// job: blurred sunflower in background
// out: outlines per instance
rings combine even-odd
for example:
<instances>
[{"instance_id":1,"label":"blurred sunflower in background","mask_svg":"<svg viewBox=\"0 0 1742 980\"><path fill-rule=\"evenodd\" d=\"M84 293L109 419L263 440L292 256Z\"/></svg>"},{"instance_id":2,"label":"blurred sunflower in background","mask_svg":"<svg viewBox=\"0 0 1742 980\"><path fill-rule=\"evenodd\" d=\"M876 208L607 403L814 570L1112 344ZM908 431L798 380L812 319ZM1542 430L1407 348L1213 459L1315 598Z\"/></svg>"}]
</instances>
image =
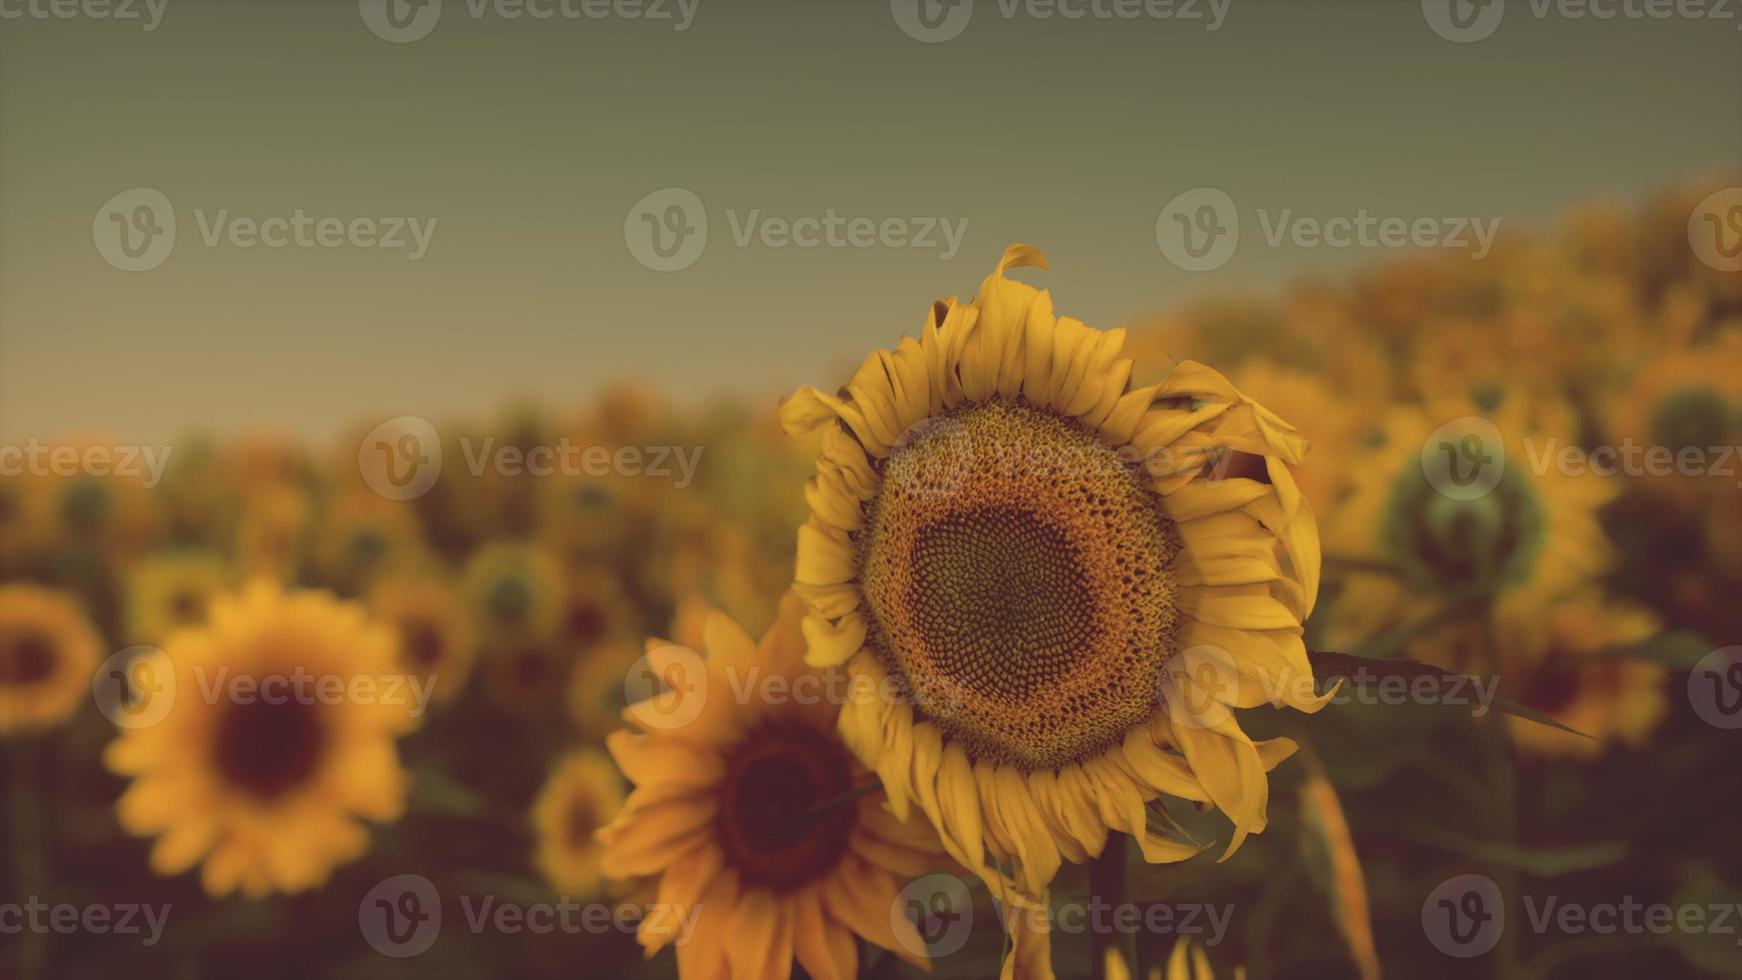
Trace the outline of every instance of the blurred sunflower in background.
<instances>
[{"instance_id":1,"label":"blurred sunflower in background","mask_svg":"<svg viewBox=\"0 0 1742 980\"><path fill-rule=\"evenodd\" d=\"M559 566L544 549L530 543L502 540L485 545L468 559L463 574L463 587L481 642L491 647L529 638L544 639L552 635L562 614L562 578Z\"/></svg>"},{"instance_id":2,"label":"blurred sunflower in background","mask_svg":"<svg viewBox=\"0 0 1742 980\"><path fill-rule=\"evenodd\" d=\"M176 630L202 622L212 599L233 586L229 566L215 554L198 551L181 551L156 555L135 565L127 575L126 610L126 635L131 642L158 643Z\"/></svg>"},{"instance_id":3,"label":"blurred sunflower in background","mask_svg":"<svg viewBox=\"0 0 1742 980\"><path fill-rule=\"evenodd\" d=\"M781 603L779 619L759 643L721 613L707 617L704 658L667 646L650 652L655 672L681 682L625 710L632 727L611 735L608 750L634 787L621 814L599 833L606 876L623 882L652 878L658 901L678 914L644 921L637 938L650 956L677 940L677 919L696 914L695 933L676 945L678 973L685 977L735 976L785 980L795 961L811 976L853 977L860 970L855 936L922 967L925 945L909 921L893 914L900 880L947 866L933 830L922 821L893 815L882 793L864 789L869 776L834 735L836 705L823 696L823 675L804 664L803 603L791 595ZM757 677L779 676L791 698L728 697L735 687Z\"/></svg>"},{"instance_id":4,"label":"blurred sunflower in background","mask_svg":"<svg viewBox=\"0 0 1742 980\"><path fill-rule=\"evenodd\" d=\"M533 804L531 816L537 837L536 865L552 887L567 896L586 897L597 893L603 881L600 866L604 848L596 839L597 832L614 820L624 804L625 792L620 775L608 756L596 750L582 749L570 752L559 759Z\"/></svg>"},{"instance_id":5,"label":"blurred sunflower in background","mask_svg":"<svg viewBox=\"0 0 1742 980\"><path fill-rule=\"evenodd\" d=\"M465 689L475 664L477 653L472 626L456 590L433 574L411 574L386 578L371 590L366 604L374 616L397 630L398 641L396 645L398 669L410 676L425 678L432 684L432 703L443 704L456 700Z\"/></svg>"},{"instance_id":6,"label":"blurred sunflower in background","mask_svg":"<svg viewBox=\"0 0 1742 980\"><path fill-rule=\"evenodd\" d=\"M804 625L813 665L846 667L864 692L897 684L912 700L856 696L842 709L840 731L859 759L877 771L896 814L922 808L956 861L996 881L983 854L1015 867L1014 883L1029 896L1041 896L1063 860L1081 862L1100 854L1111 831L1132 834L1149 862L1182 861L1202 848L1154 830L1145 803L1163 794L1219 807L1235 824L1228 854L1267 823L1268 771L1294 750L1288 739L1253 742L1228 709L1268 703L1318 710L1300 627L1317 597L1319 538L1290 470L1307 449L1300 434L1205 366L1185 361L1159 384L1133 389L1121 330L1103 333L1054 312L1049 294L1005 277L1007 269L1046 265L1038 250L1013 245L970 303L947 299L932 308L919 338L869 358L837 397L806 387L782 406L790 432L822 431L822 450L807 492L813 516L800 530L796 589L808 605Z\"/></svg>"},{"instance_id":7,"label":"blurred sunflower in background","mask_svg":"<svg viewBox=\"0 0 1742 980\"><path fill-rule=\"evenodd\" d=\"M207 624L175 632L164 641L162 664L173 676L162 680L172 700L161 722L123 730L103 755L108 768L132 781L116 806L122 826L131 835L157 838L150 857L153 872L170 877L202 864L201 884L214 897L238 891L252 897L319 887L336 866L356 859L368 849L369 831L361 821L386 822L399 818L408 782L398 763L396 740L415 724L413 694L396 661L397 638L387 625L369 619L362 606L318 592L286 592L262 582L213 603Z\"/></svg>"},{"instance_id":8,"label":"blurred sunflower in background","mask_svg":"<svg viewBox=\"0 0 1742 980\"><path fill-rule=\"evenodd\" d=\"M0 585L0 738L37 732L64 722L90 692L93 672L99 661L100 638L73 594L27 585Z\"/></svg>"}]
</instances>

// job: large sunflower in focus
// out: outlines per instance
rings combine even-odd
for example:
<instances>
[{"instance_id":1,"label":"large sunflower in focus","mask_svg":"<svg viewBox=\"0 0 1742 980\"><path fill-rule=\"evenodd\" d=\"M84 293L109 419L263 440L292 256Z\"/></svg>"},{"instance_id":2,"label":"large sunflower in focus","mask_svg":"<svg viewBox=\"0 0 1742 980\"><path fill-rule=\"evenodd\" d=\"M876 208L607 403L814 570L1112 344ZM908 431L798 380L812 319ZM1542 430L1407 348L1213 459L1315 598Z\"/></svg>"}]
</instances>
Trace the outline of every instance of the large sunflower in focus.
<instances>
[{"instance_id":1,"label":"large sunflower in focus","mask_svg":"<svg viewBox=\"0 0 1742 980\"><path fill-rule=\"evenodd\" d=\"M0 586L0 737L50 727L66 719L87 695L99 657L100 639L75 599L69 594L28 585Z\"/></svg>"},{"instance_id":2,"label":"large sunflower in focus","mask_svg":"<svg viewBox=\"0 0 1742 980\"><path fill-rule=\"evenodd\" d=\"M799 532L796 589L809 606L804 625L814 666L846 665L856 685L839 721L846 742L880 777L898 815L917 805L933 821L952 857L992 879L985 855L1014 865L1016 885L1037 896L1062 863L1099 855L1111 830L1133 834L1150 862L1181 860L1201 849L1150 830L1146 803L1163 793L1220 807L1235 824L1229 850L1266 825L1267 771L1295 748L1287 739L1254 744L1229 710L1268 702L1317 709L1300 627L1318 592L1319 548L1313 517L1290 472L1307 448L1299 433L1204 365L1182 361L1161 384L1133 388L1121 330L1103 332L1054 313L1049 294L1005 277L1008 268L1047 265L1037 249L1013 245L971 301L943 300L931 308L918 338L870 356L837 395L804 388L781 406L788 432L822 431L820 456L806 492L812 515Z\"/></svg>"},{"instance_id":3,"label":"large sunflower in focus","mask_svg":"<svg viewBox=\"0 0 1742 980\"><path fill-rule=\"evenodd\" d=\"M334 867L364 854L370 834L360 820L391 821L401 813L407 782L398 762L395 739L413 724L410 686L389 684L399 674L392 629L367 619L361 606L317 592L284 593L275 586L259 584L213 603L206 626L175 632L164 644L161 666L173 673L155 682L173 693L167 714L153 725L125 730L105 751L108 768L134 780L118 802L119 821L130 834L156 837L150 864L159 875L175 875L203 862L202 885L215 897L239 890L250 896L300 891L321 885Z\"/></svg>"},{"instance_id":4,"label":"large sunflower in focus","mask_svg":"<svg viewBox=\"0 0 1742 980\"><path fill-rule=\"evenodd\" d=\"M676 647L653 647L648 665L672 687L625 710L636 731L618 731L607 741L610 752L635 787L620 815L597 835L607 851L600 866L610 879L652 883L658 905L676 913L644 919L637 938L649 956L675 942L680 977L785 980L795 961L813 978L858 976L857 936L922 967L924 943L909 921L896 916L899 880L948 866L934 832L921 818L898 818L887 811L883 793L863 791L870 778L834 735L835 703L823 672L806 669L801 602L789 594L773 627L759 644L721 613L710 614L705 624L705 658ZM780 682L736 695L737 686L760 677ZM680 920L694 919L693 935L680 935Z\"/></svg>"}]
</instances>

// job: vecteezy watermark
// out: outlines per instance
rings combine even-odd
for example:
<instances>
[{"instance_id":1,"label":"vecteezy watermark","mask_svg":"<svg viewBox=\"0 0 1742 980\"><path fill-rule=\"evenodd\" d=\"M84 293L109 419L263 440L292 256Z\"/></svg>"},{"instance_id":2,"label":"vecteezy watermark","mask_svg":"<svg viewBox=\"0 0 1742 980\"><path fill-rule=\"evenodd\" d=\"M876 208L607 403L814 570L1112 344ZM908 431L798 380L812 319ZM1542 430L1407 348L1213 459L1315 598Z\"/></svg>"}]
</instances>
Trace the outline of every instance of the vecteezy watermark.
<instances>
[{"instance_id":1,"label":"vecteezy watermark","mask_svg":"<svg viewBox=\"0 0 1742 980\"><path fill-rule=\"evenodd\" d=\"M119 23L138 23L144 32L152 32L161 24L169 0L0 0L0 20L78 20L111 21Z\"/></svg>"},{"instance_id":2,"label":"vecteezy watermark","mask_svg":"<svg viewBox=\"0 0 1742 980\"><path fill-rule=\"evenodd\" d=\"M962 878L946 873L935 873L916 878L900 890L889 909L889 921L897 941L911 954L933 960L949 956L961 950L972 934L974 912L971 892Z\"/></svg>"},{"instance_id":3,"label":"vecteezy watermark","mask_svg":"<svg viewBox=\"0 0 1742 980\"><path fill-rule=\"evenodd\" d=\"M33 436L22 445L0 445L0 476L13 477L26 475L44 477L114 477L128 479L141 478L146 489L154 489L161 481L173 447L47 445Z\"/></svg>"},{"instance_id":4,"label":"vecteezy watermark","mask_svg":"<svg viewBox=\"0 0 1742 980\"><path fill-rule=\"evenodd\" d=\"M439 219L401 216L315 216L298 207L288 215L236 216L227 207L212 211L197 207L193 213L201 242L206 248L326 249L347 248L407 251L408 261L418 261L428 252ZM122 191L104 202L93 219L92 238L100 257L119 270L131 272L151 271L166 262L179 240L177 216L171 200L159 190L141 187Z\"/></svg>"},{"instance_id":5,"label":"vecteezy watermark","mask_svg":"<svg viewBox=\"0 0 1742 980\"><path fill-rule=\"evenodd\" d=\"M1742 272L1742 187L1733 187L1715 191L1702 200L1691 213L1688 224L1688 237L1695 254L1707 265L1721 272Z\"/></svg>"},{"instance_id":6,"label":"vecteezy watermark","mask_svg":"<svg viewBox=\"0 0 1742 980\"><path fill-rule=\"evenodd\" d=\"M1470 501L1485 497L1496 489L1504 477L1507 461L1504 439L1498 428L1488 419L1478 416L1466 416L1446 422L1429 435L1423 444L1420 457L1423 474L1430 486L1442 496L1456 501Z\"/></svg>"},{"instance_id":7,"label":"vecteezy watermark","mask_svg":"<svg viewBox=\"0 0 1742 980\"><path fill-rule=\"evenodd\" d=\"M173 906L169 904L129 903L93 903L89 904L49 903L32 894L23 901L0 902L0 935L12 936L22 934L139 936L142 947L154 947L159 942Z\"/></svg>"},{"instance_id":8,"label":"vecteezy watermark","mask_svg":"<svg viewBox=\"0 0 1742 980\"><path fill-rule=\"evenodd\" d=\"M1737 0L1527 0L1528 15L1537 20L1559 19L1569 21L1595 20L1608 21L1619 19L1633 21L1703 20L1736 24L1736 29L1742 29L1742 23L1738 23ZM1423 15L1430 28L1442 38L1457 43L1474 43L1490 37L1498 30L1506 14L1507 0L1421 0Z\"/></svg>"},{"instance_id":9,"label":"vecteezy watermark","mask_svg":"<svg viewBox=\"0 0 1742 980\"><path fill-rule=\"evenodd\" d=\"M1094 20L1149 21L1181 23L1210 32L1218 31L1225 22L1233 0L996 0L996 14L1007 21L1022 17L1045 22ZM942 43L960 36L971 23L976 0L890 0L891 13L899 29L909 37L923 43Z\"/></svg>"},{"instance_id":10,"label":"vecteezy watermark","mask_svg":"<svg viewBox=\"0 0 1742 980\"><path fill-rule=\"evenodd\" d=\"M1255 213L1267 247L1281 248L1285 243L1297 248L1442 248L1467 250L1475 261L1485 258L1492 249L1501 218L1380 215L1359 207L1354 213L1319 217L1300 215L1290 208L1274 210L1259 208ZM1233 257L1240 243L1241 216L1233 197L1217 187L1200 187L1177 194L1159 212L1155 226L1156 243L1168 261L1186 271L1201 272L1219 268Z\"/></svg>"},{"instance_id":11,"label":"vecteezy watermark","mask_svg":"<svg viewBox=\"0 0 1742 980\"><path fill-rule=\"evenodd\" d=\"M1524 924L1535 935L1668 935L1673 933L1735 936L1742 925L1742 903L1686 903L1646 902L1627 894L1614 902L1569 902L1554 894L1540 895L1523 894ZM1493 880L1481 874L1464 874L1444 881L1427 896L1422 908L1423 930L1432 945L1446 955L1464 959L1484 955L1497 945L1506 927L1507 911L1503 893Z\"/></svg>"},{"instance_id":12,"label":"vecteezy watermark","mask_svg":"<svg viewBox=\"0 0 1742 980\"><path fill-rule=\"evenodd\" d=\"M565 895L552 902L523 904L501 901L496 895L457 895L465 929L472 934L496 933L506 935L579 935L634 934L643 922L671 931L678 946L689 942L704 907L699 903L683 906L666 903L628 903L578 902ZM432 882L419 874L402 874L383 880L368 891L358 906L358 926L366 941L380 954L395 958L409 958L426 952L439 938L443 924L443 897Z\"/></svg>"},{"instance_id":13,"label":"vecteezy watermark","mask_svg":"<svg viewBox=\"0 0 1742 980\"><path fill-rule=\"evenodd\" d=\"M1742 459L1742 446L1683 447L1675 449L1665 445L1642 445L1629 438L1614 446L1597 446L1590 448L1561 444L1558 439L1551 437L1539 443L1530 437L1523 440L1533 471L1540 476L1552 470L1571 477L1592 474L1605 477L1654 478L1682 477L1691 478L1717 478L1735 480L1738 487L1742 487L1736 464Z\"/></svg>"},{"instance_id":14,"label":"vecteezy watermark","mask_svg":"<svg viewBox=\"0 0 1742 980\"><path fill-rule=\"evenodd\" d=\"M487 471L508 477L598 478L610 475L664 480L672 478L675 489L686 489L693 483L705 446L609 446L577 443L565 437L550 445L499 445L494 436L476 440L461 436L458 443L468 474L481 478ZM358 469L367 487L390 500L410 500L427 493L439 479L444 461L440 435L431 423L417 416L403 416L383 421L364 436L358 447Z\"/></svg>"},{"instance_id":15,"label":"vecteezy watermark","mask_svg":"<svg viewBox=\"0 0 1742 980\"><path fill-rule=\"evenodd\" d=\"M1090 896L1087 901L1062 901L1038 907L1018 908L993 901L1001 917L1008 925L1012 918L1025 919L1035 929L1047 924L1052 932L1069 935L1087 934L1106 935L1161 935L1190 936L1203 946L1217 946L1225 938L1234 910L1233 904L1111 902L1099 896Z\"/></svg>"},{"instance_id":16,"label":"vecteezy watermark","mask_svg":"<svg viewBox=\"0 0 1742 980\"><path fill-rule=\"evenodd\" d=\"M676 32L686 31L694 21L700 0L464 0L464 13L476 22L491 18L510 22L523 20L540 21L620 20L649 22L670 28ZM364 23L378 38L395 43L409 43L427 37L442 19L444 0L359 0L359 12Z\"/></svg>"},{"instance_id":17,"label":"vecteezy watermark","mask_svg":"<svg viewBox=\"0 0 1742 980\"><path fill-rule=\"evenodd\" d=\"M1702 658L1690 673L1687 682L1687 693L1691 705L1700 718L1714 727L1727 730L1742 729L1742 646L1730 646L1713 651Z\"/></svg>"},{"instance_id":18,"label":"vecteezy watermark","mask_svg":"<svg viewBox=\"0 0 1742 980\"><path fill-rule=\"evenodd\" d=\"M832 207L814 215L776 216L755 208L745 211L726 209L725 216L734 246L741 248L792 249L910 249L937 252L940 260L948 261L958 254L971 220L966 217L889 216L843 215ZM677 272L696 264L708 245L710 220L704 202L694 191L681 187L668 187L648 193L630 208L624 220L624 239L630 253L643 267L660 272Z\"/></svg>"},{"instance_id":19,"label":"vecteezy watermark","mask_svg":"<svg viewBox=\"0 0 1742 980\"><path fill-rule=\"evenodd\" d=\"M346 704L406 707L414 719L425 715L439 678L401 673L364 673L342 674L312 670L299 665L278 672L233 671L228 665L211 668L202 664L192 668L198 696L208 705L334 705ZM105 660L92 677L92 695L100 711L115 725L129 729L148 728L165 720L182 691L178 689L176 670L166 654L158 648L142 646L125 649Z\"/></svg>"}]
</instances>

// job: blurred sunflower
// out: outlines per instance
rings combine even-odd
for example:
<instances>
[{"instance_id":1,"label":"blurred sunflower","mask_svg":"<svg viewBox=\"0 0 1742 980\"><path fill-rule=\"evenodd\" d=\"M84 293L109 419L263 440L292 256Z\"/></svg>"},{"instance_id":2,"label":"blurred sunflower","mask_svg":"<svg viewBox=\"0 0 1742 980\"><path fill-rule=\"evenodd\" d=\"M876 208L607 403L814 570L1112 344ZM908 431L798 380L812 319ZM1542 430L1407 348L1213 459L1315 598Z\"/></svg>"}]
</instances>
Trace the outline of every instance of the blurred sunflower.
<instances>
[{"instance_id":1,"label":"blurred sunflower","mask_svg":"<svg viewBox=\"0 0 1742 980\"><path fill-rule=\"evenodd\" d=\"M567 577L562 615L557 631L558 642L569 647L569 661L573 663L567 685L566 708L577 729L588 739L602 739L616 724L623 706L624 677L642 653L638 638L645 630L640 611L611 574L598 567L573 570Z\"/></svg>"},{"instance_id":2,"label":"blurred sunflower","mask_svg":"<svg viewBox=\"0 0 1742 980\"><path fill-rule=\"evenodd\" d=\"M185 551L156 555L135 565L127 572L126 601L126 634L131 642L160 644L176 629L196 625L204 620L210 600L231 587L231 574L226 564L217 556L206 552Z\"/></svg>"},{"instance_id":3,"label":"blurred sunflower","mask_svg":"<svg viewBox=\"0 0 1742 980\"><path fill-rule=\"evenodd\" d=\"M1468 603L1484 603L1496 633L1522 650L1541 649L1548 604L1607 572L1613 556L1597 511L1619 491L1616 483L1592 472L1559 466L1559 450L1579 445L1570 415L1558 406L1507 398L1490 408L1467 402L1397 407L1388 416L1381 439L1348 463L1362 477L1349 498L1326 522L1327 551L1347 565L1342 591L1324 619L1329 644L1342 648L1396 629L1414 629ZM1446 658L1429 648L1445 639L1442 631L1426 631L1411 640L1411 654L1438 662ZM1441 422L1458 425L1451 436L1438 436ZM1483 478L1494 484L1484 493Z\"/></svg>"},{"instance_id":4,"label":"blurred sunflower","mask_svg":"<svg viewBox=\"0 0 1742 980\"><path fill-rule=\"evenodd\" d=\"M1609 441L1616 447L1636 446L1642 451L1660 447L1672 456L1691 455L1703 464L1698 472L1678 473L1665 465L1627 481L1630 489L1638 488L1692 511L1704 501L1736 496L1736 480L1706 474L1705 466L1716 466L1715 453L1742 444L1742 330L1736 330L1707 343L1665 350L1639 370L1628 390L1611 402L1607 428Z\"/></svg>"},{"instance_id":5,"label":"blurred sunflower","mask_svg":"<svg viewBox=\"0 0 1742 980\"><path fill-rule=\"evenodd\" d=\"M1313 517L1290 471L1307 449L1301 434L1201 363L1183 362L1160 384L1132 389L1121 329L1105 333L1054 314L1049 294L1005 277L1007 269L1046 264L1038 250L1011 246L972 302L939 301L915 339L869 357L838 397L807 387L782 404L783 420L792 433L822 430L822 450L806 493L813 515L799 531L796 590L809 605L804 627L815 666L846 665L859 692L894 687L904 698L853 696L842 709L839 728L855 755L877 771L898 815L917 805L938 829L952 857L990 880L999 880L985 859L1012 863L1022 891L1037 897L1065 859L1079 863L1100 853L1110 831L1133 834L1150 862L1180 861L1201 849L1152 831L1146 802L1163 793L1219 807L1235 824L1229 852L1267 824L1268 771L1295 749L1287 739L1254 743L1229 709L1268 703L1317 710L1300 628L1317 595L1320 550Z\"/></svg>"},{"instance_id":6,"label":"blurred sunflower","mask_svg":"<svg viewBox=\"0 0 1742 980\"><path fill-rule=\"evenodd\" d=\"M564 695L563 681L569 676L575 661L572 651L550 633L540 635L510 635L482 642L480 657L485 693L494 705L507 712L520 713L538 709L549 709L560 703Z\"/></svg>"},{"instance_id":7,"label":"blurred sunflower","mask_svg":"<svg viewBox=\"0 0 1742 980\"><path fill-rule=\"evenodd\" d=\"M451 703L465 688L477 658L472 628L462 604L450 586L431 575L403 575L384 579L369 593L368 606L375 616L398 631L398 668L410 676L433 679L432 703Z\"/></svg>"},{"instance_id":8,"label":"blurred sunflower","mask_svg":"<svg viewBox=\"0 0 1742 980\"><path fill-rule=\"evenodd\" d=\"M163 648L176 696L159 724L126 730L104 752L107 768L133 780L116 805L121 825L131 835L158 838L150 854L153 871L171 877L203 862L202 883L208 894L294 892L320 886L334 868L365 853L370 835L361 820L389 822L401 815L408 779L398 762L395 740L415 722L408 697L392 697L383 681L399 675L392 629L369 619L361 606L321 592L282 593L274 584L256 583L237 595L217 598L205 625L172 634Z\"/></svg>"},{"instance_id":9,"label":"blurred sunflower","mask_svg":"<svg viewBox=\"0 0 1742 980\"><path fill-rule=\"evenodd\" d=\"M586 897L597 893L602 882L600 862L604 849L594 835L618 815L626 799L621 777L608 757L594 749L572 751L559 760L533 804L531 815L538 841L535 859L538 867L552 887L566 896Z\"/></svg>"},{"instance_id":10,"label":"blurred sunflower","mask_svg":"<svg viewBox=\"0 0 1742 980\"><path fill-rule=\"evenodd\" d=\"M378 577L391 570L416 565L424 555L421 532L413 510L407 505L362 490L344 494L331 502L316 526L310 554L313 573L317 580L348 596L362 595Z\"/></svg>"},{"instance_id":11,"label":"blurred sunflower","mask_svg":"<svg viewBox=\"0 0 1742 980\"><path fill-rule=\"evenodd\" d=\"M799 696L799 691L827 692L826 675L805 668L801 602L790 596L781 603L780 618L759 644L721 613L707 617L705 658L692 661L667 646L649 654L662 677L699 668L703 672L624 712L636 731L618 731L608 741L610 752L635 788L620 816L598 834L607 851L601 868L615 880L656 879L657 902L698 917L693 936L675 948L682 977L729 977L785 980L795 960L812 977L849 977L858 974L855 935L922 967L924 944L910 924L889 914L898 897L897 880L946 866L933 831L923 821L898 819L885 808L883 793L862 791L869 777L833 734L835 707L826 696ZM728 697L750 676L780 676L792 698ZM644 920L637 937L649 956L676 940L675 921Z\"/></svg>"},{"instance_id":12,"label":"blurred sunflower","mask_svg":"<svg viewBox=\"0 0 1742 980\"><path fill-rule=\"evenodd\" d=\"M558 626L562 611L562 579L558 565L544 549L528 543L505 540L490 543L474 553L467 562L463 574L463 589L481 640L488 646L500 646L514 640L549 637Z\"/></svg>"},{"instance_id":13,"label":"blurred sunflower","mask_svg":"<svg viewBox=\"0 0 1742 980\"><path fill-rule=\"evenodd\" d=\"M1365 392L1337 388L1323 376L1288 367L1269 359L1252 358L1231 378L1236 388L1284 418L1301 420L1302 433L1309 441L1314 451L1295 467L1294 475L1303 497L1313 502L1319 512L1327 512L1347 494L1359 474L1336 461L1346 459L1372 436L1380 403Z\"/></svg>"},{"instance_id":14,"label":"blurred sunflower","mask_svg":"<svg viewBox=\"0 0 1742 980\"><path fill-rule=\"evenodd\" d=\"M1644 609L1589 593L1558 604L1548 615L1548 643L1540 655L1523 664L1505 664L1523 678L1522 702L1591 737L1584 738L1511 716L1506 720L1513 743L1532 754L1567 759L1591 759L1618 745L1641 748L1669 709L1665 692L1668 676L1663 666L1627 655L1660 632L1656 617Z\"/></svg>"},{"instance_id":15,"label":"blurred sunflower","mask_svg":"<svg viewBox=\"0 0 1742 980\"><path fill-rule=\"evenodd\" d=\"M99 659L100 639L76 599L71 594L29 585L0 585L0 736L11 736L50 728L66 720L87 695Z\"/></svg>"},{"instance_id":16,"label":"blurred sunflower","mask_svg":"<svg viewBox=\"0 0 1742 980\"><path fill-rule=\"evenodd\" d=\"M267 486L246 498L236 530L235 561L242 579L264 578L284 582L291 580L306 551L310 527L310 509L305 491L295 486Z\"/></svg>"},{"instance_id":17,"label":"blurred sunflower","mask_svg":"<svg viewBox=\"0 0 1742 980\"><path fill-rule=\"evenodd\" d=\"M1195 944L1188 938L1181 938L1176 942L1168 961L1165 976L1167 980L1215 980L1214 970L1203 948ZM1236 968L1231 975L1236 980L1244 980L1245 972L1244 968Z\"/></svg>"}]
</instances>

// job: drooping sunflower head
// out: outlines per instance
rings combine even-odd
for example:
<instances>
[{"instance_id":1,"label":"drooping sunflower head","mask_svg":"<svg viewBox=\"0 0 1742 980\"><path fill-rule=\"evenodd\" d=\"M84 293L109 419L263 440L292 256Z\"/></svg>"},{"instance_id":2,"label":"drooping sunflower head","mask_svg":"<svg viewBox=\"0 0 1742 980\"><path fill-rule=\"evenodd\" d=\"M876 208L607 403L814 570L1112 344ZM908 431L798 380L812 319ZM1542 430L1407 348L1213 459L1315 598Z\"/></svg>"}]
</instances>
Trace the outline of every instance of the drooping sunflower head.
<instances>
[{"instance_id":1,"label":"drooping sunflower head","mask_svg":"<svg viewBox=\"0 0 1742 980\"><path fill-rule=\"evenodd\" d=\"M795 960L812 976L853 976L858 972L855 935L922 966L924 945L910 923L895 916L899 879L949 867L932 828L916 816L897 818L833 730L838 698L830 696L829 673L806 668L801 603L791 594L781 603L779 619L759 644L721 613L706 617L704 653L654 644L647 661L667 688L624 711L634 730L617 731L607 740L611 754L635 787L620 816L601 832L605 875L618 880L656 879L659 902L700 915L693 937L676 946L680 976L752 976L785 980ZM648 919L638 936L649 955L678 939L671 924Z\"/></svg>"},{"instance_id":2,"label":"drooping sunflower head","mask_svg":"<svg viewBox=\"0 0 1742 980\"><path fill-rule=\"evenodd\" d=\"M199 552L177 552L155 556L136 565L128 575L126 602L128 637L136 643L161 643L176 629L197 625L204 620L210 601L231 586L230 570L216 555Z\"/></svg>"},{"instance_id":3,"label":"drooping sunflower head","mask_svg":"<svg viewBox=\"0 0 1742 980\"><path fill-rule=\"evenodd\" d=\"M371 612L398 632L398 664L403 673L431 684L433 703L450 703L465 689L478 656L468 612L453 588L440 579L426 574L389 577L372 588L367 601Z\"/></svg>"},{"instance_id":4,"label":"drooping sunflower head","mask_svg":"<svg viewBox=\"0 0 1742 980\"><path fill-rule=\"evenodd\" d=\"M100 639L76 600L68 593L27 585L0 585L0 738L40 730L62 723L86 697L99 657Z\"/></svg>"},{"instance_id":5,"label":"drooping sunflower head","mask_svg":"<svg viewBox=\"0 0 1742 980\"><path fill-rule=\"evenodd\" d=\"M959 862L978 870L986 854L1017 864L1024 889L1038 893L1060 862L1098 853L1110 829L1136 834L1150 860L1176 860L1198 850L1148 831L1142 804L1163 792L1219 805L1235 820L1235 842L1264 825L1265 771L1292 748L1283 742L1255 746L1227 710L1265 703L1318 707L1299 634L1316 595L1319 554L1313 518L1291 474L1306 448L1299 433L1203 365L1184 361L1160 384L1134 388L1121 330L1103 333L1054 312L1049 294L1006 278L1007 269L1046 265L1037 250L1015 245L971 301L935 303L919 337L871 356L837 395L805 388L782 405L788 431L822 433L816 473L806 488L812 516L800 532L796 589L809 605L805 628L815 665L846 665L862 691L897 691L850 699L839 722L850 746L879 773L899 811L911 801L926 809Z\"/></svg>"},{"instance_id":6,"label":"drooping sunflower head","mask_svg":"<svg viewBox=\"0 0 1742 980\"><path fill-rule=\"evenodd\" d=\"M368 619L362 607L319 592L284 593L275 585L259 583L213 602L206 625L175 632L150 664L147 709L164 697L162 712L150 723L124 729L104 754L108 768L133 780L116 808L122 825L131 834L158 838L150 856L154 871L168 877L203 863L202 884L215 897L239 890L251 896L304 890L324 883L333 867L359 857L367 848L369 834L360 820L391 821L401 813L407 780L397 761L396 739L415 723L416 693L395 663L395 638L389 626Z\"/></svg>"},{"instance_id":7,"label":"drooping sunflower head","mask_svg":"<svg viewBox=\"0 0 1742 980\"><path fill-rule=\"evenodd\" d=\"M538 838L535 862L552 887L569 896L586 897L597 892L601 884L600 862L604 849L596 839L597 832L613 820L624 805L625 793L621 777L608 757L597 750L583 749L570 752L558 761L533 804L531 818Z\"/></svg>"}]
</instances>

